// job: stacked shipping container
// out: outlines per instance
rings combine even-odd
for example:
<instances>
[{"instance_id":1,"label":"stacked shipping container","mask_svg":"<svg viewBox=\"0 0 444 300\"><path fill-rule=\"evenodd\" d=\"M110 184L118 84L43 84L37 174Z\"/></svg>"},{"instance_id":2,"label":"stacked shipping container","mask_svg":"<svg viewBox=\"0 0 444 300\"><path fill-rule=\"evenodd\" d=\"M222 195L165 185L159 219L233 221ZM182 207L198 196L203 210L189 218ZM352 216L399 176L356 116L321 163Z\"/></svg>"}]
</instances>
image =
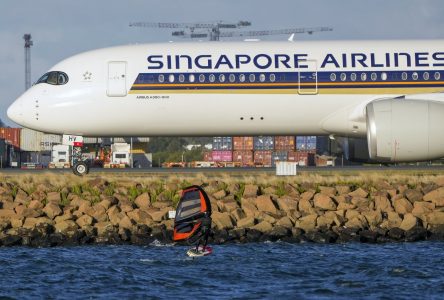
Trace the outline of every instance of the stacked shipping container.
<instances>
[{"instance_id":1,"label":"stacked shipping container","mask_svg":"<svg viewBox=\"0 0 444 300\"><path fill-rule=\"evenodd\" d=\"M242 166L261 166L268 167L275 166L277 161L294 161L306 166L314 165L316 145L316 136L311 136L307 137L303 136L275 136L259 136L255 137L213 137L213 151L204 153L204 161L223 162L231 161L238 163Z\"/></svg>"}]
</instances>

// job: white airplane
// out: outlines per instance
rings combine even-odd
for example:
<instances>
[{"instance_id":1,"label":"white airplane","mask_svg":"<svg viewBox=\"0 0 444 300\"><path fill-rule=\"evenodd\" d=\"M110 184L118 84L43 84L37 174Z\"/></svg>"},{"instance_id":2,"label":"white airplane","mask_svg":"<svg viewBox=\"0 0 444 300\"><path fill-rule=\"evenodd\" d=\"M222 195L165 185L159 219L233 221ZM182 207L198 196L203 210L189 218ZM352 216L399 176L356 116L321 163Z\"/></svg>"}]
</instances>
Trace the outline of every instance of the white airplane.
<instances>
[{"instance_id":1,"label":"white airplane","mask_svg":"<svg viewBox=\"0 0 444 300\"><path fill-rule=\"evenodd\" d=\"M243 135L329 135L340 139L351 159L369 159L379 162L402 162L430 160L444 157L444 41L427 40L404 41L231 42L189 43L167 43L123 46L91 51L71 57L54 66L10 106L7 113L10 119L22 126L45 132L89 136L220 136ZM363 141L367 149L365 157L357 157L356 153Z\"/></svg>"}]
</instances>

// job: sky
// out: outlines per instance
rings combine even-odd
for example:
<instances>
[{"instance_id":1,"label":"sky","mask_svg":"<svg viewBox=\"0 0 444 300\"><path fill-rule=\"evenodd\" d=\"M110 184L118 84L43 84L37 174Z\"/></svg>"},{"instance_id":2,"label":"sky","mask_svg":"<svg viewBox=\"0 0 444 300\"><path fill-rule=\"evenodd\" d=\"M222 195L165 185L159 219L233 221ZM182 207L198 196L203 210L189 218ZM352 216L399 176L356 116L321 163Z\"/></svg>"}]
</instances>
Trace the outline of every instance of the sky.
<instances>
[{"instance_id":1,"label":"sky","mask_svg":"<svg viewBox=\"0 0 444 300\"><path fill-rule=\"evenodd\" d=\"M16 0L12 1L0 0L0 120L12 127L17 126L6 117L7 108L25 89L24 43L23 34L31 33L34 44L31 50L31 81L34 82L56 63L75 54L89 50L111 46L139 43L178 41L183 39L171 37L171 30L163 29L129 27L129 23L137 21L156 22L212 22L220 20L228 22L251 21L253 25L245 29L252 30L262 30L322 26L333 27L333 32L295 35L296 40L306 40L413 39L444 39L444 0L275 0L271 1L261 0L130 0L57 0ZM260 38L264 40L286 40L289 36L278 35Z\"/></svg>"}]
</instances>

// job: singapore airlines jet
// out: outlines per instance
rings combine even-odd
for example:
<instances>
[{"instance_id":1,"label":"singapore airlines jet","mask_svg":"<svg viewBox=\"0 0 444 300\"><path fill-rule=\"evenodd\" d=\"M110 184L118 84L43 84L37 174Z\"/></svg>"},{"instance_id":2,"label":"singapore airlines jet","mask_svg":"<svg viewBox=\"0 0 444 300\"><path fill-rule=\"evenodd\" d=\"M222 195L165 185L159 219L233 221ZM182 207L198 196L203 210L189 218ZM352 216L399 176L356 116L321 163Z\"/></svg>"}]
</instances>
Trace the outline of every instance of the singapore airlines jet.
<instances>
[{"instance_id":1,"label":"singapore airlines jet","mask_svg":"<svg viewBox=\"0 0 444 300\"><path fill-rule=\"evenodd\" d=\"M356 41L176 43L133 45L96 50L74 56L57 64L9 107L8 116L19 125L44 132L90 136L168 136L289 135L331 135L343 140L345 147L353 147L352 141L358 139L367 140L369 159L382 162L404 162L436 159L444 156L444 41L423 40L411 41Z\"/></svg>"}]
</instances>

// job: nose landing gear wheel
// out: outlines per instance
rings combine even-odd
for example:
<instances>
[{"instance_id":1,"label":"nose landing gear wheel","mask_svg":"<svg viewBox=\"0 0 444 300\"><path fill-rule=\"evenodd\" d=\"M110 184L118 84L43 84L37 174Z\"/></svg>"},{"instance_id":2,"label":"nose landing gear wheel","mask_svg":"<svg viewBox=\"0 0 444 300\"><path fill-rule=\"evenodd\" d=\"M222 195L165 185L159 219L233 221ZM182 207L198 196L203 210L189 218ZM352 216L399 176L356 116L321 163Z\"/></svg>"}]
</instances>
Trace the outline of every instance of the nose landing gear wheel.
<instances>
[{"instance_id":1,"label":"nose landing gear wheel","mask_svg":"<svg viewBox=\"0 0 444 300\"><path fill-rule=\"evenodd\" d=\"M88 165L84 162L77 162L73 167L72 169L74 174L78 176L83 176L89 173L89 169Z\"/></svg>"}]
</instances>

